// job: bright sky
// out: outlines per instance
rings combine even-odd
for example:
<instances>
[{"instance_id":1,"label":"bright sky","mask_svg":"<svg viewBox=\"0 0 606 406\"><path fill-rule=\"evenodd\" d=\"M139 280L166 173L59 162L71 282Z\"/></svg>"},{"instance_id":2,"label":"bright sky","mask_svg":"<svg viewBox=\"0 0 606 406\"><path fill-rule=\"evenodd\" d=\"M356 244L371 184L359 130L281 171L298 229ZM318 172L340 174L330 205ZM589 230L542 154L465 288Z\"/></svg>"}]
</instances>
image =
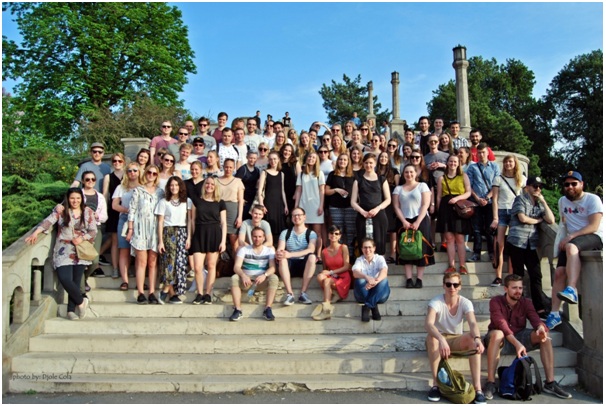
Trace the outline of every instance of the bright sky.
<instances>
[{"instance_id":1,"label":"bright sky","mask_svg":"<svg viewBox=\"0 0 606 406\"><path fill-rule=\"evenodd\" d=\"M209 115L214 119L221 110L233 117L253 115L260 109L263 120L268 113L279 119L288 110L297 129L308 128L313 121L327 119L318 91L324 83L341 82L343 73L352 78L361 73L363 83L373 80L374 91L383 107L391 109L391 71L400 72L400 116L411 124L427 112L427 103L438 86L454 78L452 48L459 44L466 46L468 57L495 58L500 65L509 58L518 59L536 74L534 97L543 96L553 78L571 58L603 47L603 6L601 2L588 3L198 3L174 3L182 10L184 22L189 27L190 39L199 73L191 75L182 95L186 106L195 116ZM3 34L15 39L15 30L8 13L3 13ZM2 83L10 91L11 83Z\"/></svg>"}]
</instances>

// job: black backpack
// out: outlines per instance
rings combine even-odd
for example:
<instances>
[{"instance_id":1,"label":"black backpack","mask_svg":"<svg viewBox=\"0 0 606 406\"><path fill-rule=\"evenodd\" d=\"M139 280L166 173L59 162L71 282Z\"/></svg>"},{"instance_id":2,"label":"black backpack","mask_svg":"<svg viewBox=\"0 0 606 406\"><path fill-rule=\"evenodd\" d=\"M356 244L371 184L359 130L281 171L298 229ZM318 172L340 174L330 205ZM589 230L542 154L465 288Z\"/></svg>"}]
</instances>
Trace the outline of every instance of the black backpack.
<instances>
[{"instance_id":1,"label":"black backpack","mask_svg":"<svg viewBox=\"0 0 606 406\"><path fill-rule=\"evenodd\" d=\"M499 367L498 372L500 379L499 391L502 398L512 400L532 400L531 395L542 393L542 379L537 364L533 358L529 356L525 356L520 358L515 358L510 367ZM533 379L532 368L534 365L534 384Z\"/></svg>"}]
</instances>

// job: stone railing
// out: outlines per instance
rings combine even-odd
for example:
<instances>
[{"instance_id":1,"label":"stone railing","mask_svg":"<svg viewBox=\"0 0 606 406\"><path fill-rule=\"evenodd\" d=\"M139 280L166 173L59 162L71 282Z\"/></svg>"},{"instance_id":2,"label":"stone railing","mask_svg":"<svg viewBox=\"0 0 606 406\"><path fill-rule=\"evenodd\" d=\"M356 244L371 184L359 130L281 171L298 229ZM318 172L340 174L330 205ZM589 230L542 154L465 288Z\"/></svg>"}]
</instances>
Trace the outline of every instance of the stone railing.
<instances>
[{"instance_id":1,"label":"stone railing","mask_svg":"<svg viewBox=\"0 0 606 406\"><path fill-rule=\"evenodd\" d=\"M10 371L12 357L28 352L29 338L42 332L45 319L57 316L57 303L63 303L64 292L60 285L58 290L52 263L52 248L54 244L55 234L52 229L47 234L41 233L36 244L32 246L25 243L25 237L30 235L32 230L3 251L2 256L3 267L2 276L2 343L3 366L2 370L3 388L8 388L8 379Z\"/></svg>"}]
</instances>

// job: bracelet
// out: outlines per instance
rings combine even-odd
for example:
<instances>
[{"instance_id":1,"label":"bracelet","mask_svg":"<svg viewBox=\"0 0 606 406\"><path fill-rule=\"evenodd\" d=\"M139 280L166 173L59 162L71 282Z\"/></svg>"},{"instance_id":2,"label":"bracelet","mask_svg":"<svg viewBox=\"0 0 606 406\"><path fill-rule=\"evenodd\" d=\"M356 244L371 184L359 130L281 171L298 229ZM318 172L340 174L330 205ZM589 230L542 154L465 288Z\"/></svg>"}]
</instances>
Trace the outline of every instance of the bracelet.
<instances>
[{"instance_id":1,"label":"bracelet","mask_svg":"<svg viewBox=\"0 0 606 406\"><path fill-rule=\"evenodd\" d=\"M479 336L475 336L474 339L474 340L478 339L481 339L481 337Z\"/></svg>"}]
</instances>

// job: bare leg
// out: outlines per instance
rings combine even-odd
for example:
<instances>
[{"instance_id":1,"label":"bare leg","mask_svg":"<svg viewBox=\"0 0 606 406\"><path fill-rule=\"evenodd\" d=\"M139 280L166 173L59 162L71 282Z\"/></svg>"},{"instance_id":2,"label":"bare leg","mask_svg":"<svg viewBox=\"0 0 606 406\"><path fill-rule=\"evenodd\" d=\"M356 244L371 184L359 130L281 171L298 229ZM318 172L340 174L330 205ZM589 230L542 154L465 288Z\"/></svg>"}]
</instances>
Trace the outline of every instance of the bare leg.
<instances>
[{"instance_id":1,"label":"bare leg","mask_svg":"<svg viewBox=\"0 0 606 406\"><path fill-rule=\"evenodd\" d=\"M394 259L396 258L397 242L396 234L395 232L393 233L389 233L390 241L390 252L389 256Z\"/></svg>"},{"instance_id":2,"label":"bare leg","mask_svg":"<svg viewBox=\"0 0 606 406\"><path fill-rule=\"evenodd\" d=\"M413 266L409 264L405 264L407 265L404 265L405 275L406 279L411 279L412 277L412 272Z\"/></svg>"},{"instance_id":3,"label":"bare leg","mask_svg":"<svg viewBox=\"0 0 606 406\"><path fill-rule=\"evenodd\" d=\"M242 294L241 290L239 286L232 286L231 289L234 307L239 310L241 310L241 298Z\"/></svg>"},{"instance_id":4,"label":"bare leg","mask_svg":"<svg viewBox=\"0 0 606 406\"><path fill-rule=\"evenodd\" d=\"M566 267L557 267L554 273L554 278L552 286L552 311L555 312L559 311L561 303L561 300L557 297L557 293L561 291L565 288L566 282Z\"/></svg>"},{"instance_id":5,"label":"bare leg","mask_svg":"<svg viewBox=\"0 0 606 406\"><path fill-rule=\"evenodd\" d=\"M150 294L154 293L156 285L157 267L157 253L151 250L148 250L147 260L148 268L149 292Z\"/></svg>"},{"instance_id":6,"label":"bare leg","mask_svg":"<svg viewBox=\"0 0 606 406\"><path fill-rule=\"evenodd\" d=\"M540 343L540 355L546 377L546 381L550 382L554 381L554 359L553 348L550 340L546 340L545 342L541 342L539 337L534 330L531 334L531 342L534 344Z\"/></svg>"},{"instance_id":7,"label":"bare leg","mask_svg":"<svg viewBox=\"0 0 606 406\"><path fill-rule=\"evenodd\" d=\"M448 262L450 267L455 267L455 238L454 234L450 232L445 232L444 235L445 241L447 245L447 250ZM462 253L465 254L465 251Z\"/></svg>"},{"instance_id":8,"label":"bare leg","mask_svg":"<svg viewBox=\"0 0 606 406\"><path fill-rule=\"evenodd\" d=\"M204 284L204 277L203 272L204 264L206 256L206 253L200 253L198 252L193 254L194 263L195 277L197 293L203 294Z\"/></svg>"},{"instance_id":9,"label":"bare leg","mask_svg":"<svg viewBox=\"0 0 606 406\"><path fill-rule=\"evenodd\" d=\"M328 302L331 300L332 296L332 290L331 286L334 285L334 280L329 276L323 273L317 275L317 280L323 291L323 300L324 302Z\"/></svg>"},{"instance_id":10,"label":"bare leg","mask_svg":"<svg viewBox=\"0 0 606 406\"><path fill-rule=\"evenodd\" d=\"M498 266L496 269L496 277L502 278L503 260L503 256L505 240L505 236L507 228L507 226L498 226L497 236L498 248L497 252L495 252L495 256L498 260Z\"/></svg>"},{"instance_id":11,"label":"bare leg","mask_svg":"<svg viewBox=\"0 0 606 406\"><path fill-rule=\"evenodd\" d=\"M135 265L136 281L136 285L138 293L144 293L145 270L146 270L148 252L145 250L135 250Z\"/></svg>"},{"instance_id":12,"label":"bare leg","mask_svg":"<svg viewBox=\"0 0 606 406\"><path fill-rule=\"evenodd\" d=\"M425 267L417 267L417 279L423 279L424 271L425 271Z\"/></svg>"},{"instance_id":13,"label":"bare leg","mask_svg":"<svg viewBox=\"0 0 606 406\"><path fill-rule=\"evenodd\" d=\"M120 249L119 250L119 264L120 274L123 282L128 283L128 269L130 261L130 249L126 248L126 249L122 248Z\"/></svg>"},{"instance_id":14,"label":"bare leg","mask_svg":"<svg viewBox=\"0 0 606 406\"><path fill-rule=\"evenodd\" d=\"M580 253L578 247L574 244L568 243L565 247L567 258L566 270L567 284L575 289L580 275L581 266Z\"/></svg>"},{"instance_id":15,"label":"bare leg","mask_svg":"<svg viewBox=\"0 0 606 406\"><path fill-rule=\"evenodd\" d=\"M466 261L465 240L465 236L462 234L454 234L454 237L456 242L457 248L457 252L460 266L466 266Z\"/></svg>"},{"instance_id":16,"label":"bare leg","mask_svg":"<svg viewBox=\"0 0 606 406\"><path fill-rule=\"evenodd\" d=\"M437 373L438 365L440 360L439 347L439 342L434 338L428 335L426 339L426 345L429 362L432 375L433 379L433 386L437 386Z\"/></svg>"},{"instance_id":17,"label":"bare leg","mask_svg":"<svg viewBox=\"0 0 606 406\"><path fill-rule=\"evenodd\" d=\"M500 330L491 330L489 333L489 342L488 347L486 351L487 359L487 380L494 383L496 378L496 369L498 365L500 357L501 345L504 339L504 333Z\"/></svg>"},{"instance_id":18,"label":"bare leg","mask_svg":"<svg viewBox=\"0 0 606 406\"><path fill-rule=\"evenodd\" d=\"M212 295L212 291L216 277L216 265L218 258L219 254L217 251L212 253L207 253L207 268L208 274L206 280L206 285L205 290L207 294Z\"/></svg>"},{"instance_id":19,"label":"bare leg","mask_svg":"<svg viewBox=\"0 0 606 406\"><path fill-rule=\"evenodd\" d=\"M287 259L283 259L279 261L278 266L280 277L282 279L286 292L294 296L292 290L290 272L288 266L288 261Z\"/></svg>"},{"instance_id":20,"label":"bare leg","mask_svg":"<svg viewBox=\"0 0 606 406\"><path fill-rule=\"evenodd\" d=\"M302 284L302 292L306 292L312 279L316 269L316 256L312 254L308 256L305 267Z\"/></svg>"}]
</instances>

